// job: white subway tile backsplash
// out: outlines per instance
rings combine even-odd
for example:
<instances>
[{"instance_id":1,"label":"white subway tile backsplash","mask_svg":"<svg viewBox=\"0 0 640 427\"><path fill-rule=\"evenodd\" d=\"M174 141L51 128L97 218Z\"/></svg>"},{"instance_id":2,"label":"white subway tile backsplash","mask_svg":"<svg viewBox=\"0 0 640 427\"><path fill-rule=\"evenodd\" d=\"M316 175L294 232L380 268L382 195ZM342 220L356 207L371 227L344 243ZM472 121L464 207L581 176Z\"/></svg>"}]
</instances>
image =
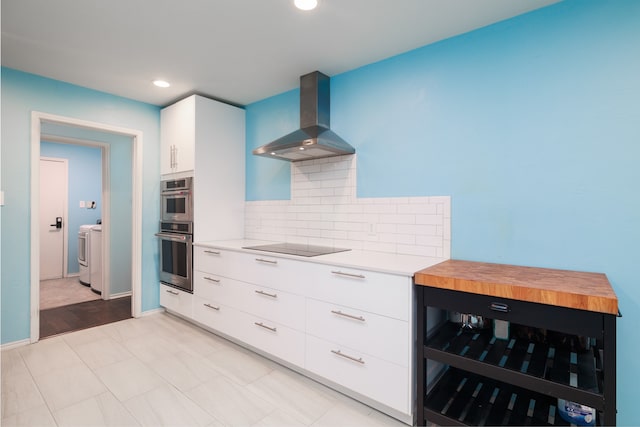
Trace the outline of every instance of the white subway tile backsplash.
<instances>
[{"instance_id":1,"label":"white subway tile backsplash","mask_svg":"<svg viewBox=\"0 0 640 427\"><path fill-rule=\"evenodd\" d=\"M347 231L339 230L333 230L325 229L323 230L322 231L322 237L331 239L335 239L346 240L348 236L348 232Z\"/></svg>"},{"instance_id":2,"label":"white subway tile backsplash","mask_svg":"<svg viewBox=\"0 0 640 427\"><path fill-rule=\"evenodd\" d=\"M392 253L397 253L397 245L391 243L387 243L373 242L365 241L362 249L372 251Z\"/></svg>"},{"instance_id":3,"label":"white subway tile backsplash","mask_svg":"<svg viewBox=\"0 0 640 427\"><path fill-rule=\"evenodd\" d=\"M398 233L411 234L408 232L401 231L400 226L397 224L388 224L378 223L376 227L376 232L381 233Z\"/></svg>"},{"instance_id":4,"label":"white subway tile backsplash","mask_svg":"<svg viewBox=\"0 0 640 427\"><path fill-rule=\"evenodd\" d=\"M397 213L397 209L396 205L392 204L364 204L363 207L365 213L378 213L393 214Z\"/></svg>"},{"instance_id":5,"label":"white subway tile backsplash","mask_svg":"<svg viewBox=\"0 0 640 427\"><path fill-rule=\"evenodd\" d=\"M318 221L322 220L322 213L320 212L315 212L308 211L308 212L297 213L297 219L301 220L310 221Z\"/></svg>"},{"instance_id":6,"label":"white subway tile backsplash","mask_svg":"<svg viewBox=\"0 0 640 427\"><path fill-rule=\"evenodd\" d=\"M382 214L379 218L380 222L382 223L405 224L416 224L416 216L414 215L387 214Z\"/></svg>"},{"instance_id":7,"label":"white subway tile backsplash","mask_svg":"<svg viewBox=\"0 0 640 427\"><path fill-rule=\"evenodd\" d=\"M442 205L437 204L419 203L421 204L411 203L405 204L397 204L397 213L402 214L438 214L438 207Z\"/></svg>"},{"instance_id":8,"label":"white subway tile backsplash","mask_svg":"<svg viewBox=\"0 0 640 427\"><path fill-rule=\"evenodd\" d=\"M246 202L245 237L251 239L279 241L361 249L381 252L427 256L449 257L451 242L451 219L450 196L432 196L385 198L356 198L356 155L291 163L291 200L259 201Z\"/></svg>"},{"instance_id":9,"label":"white subway tile backsplash","mask_svg":"<svg viewBox=\"0 0 640 427\"><path fill-rule=\"evenodd\" d=\"M426 214L424 215L416 215L415 218L415 223L418 224L441 225L442 225L444 219L443 215L434 214L432 215Z\"/></svg>"},{"instance_id":10,"label":"white subway tile backsplash","mask_svg":"<svg viewBox=\"0 0 640 427\"><path fill-rule=\"evenodd\" d=\"M308 196L311 197L321 197L334 196L334 189L332 188L326 188L318 187L320 188L316 188L309 190L308 191Z\"/></svg>"},{"instance_id":11,"label":"white subway tile backsplash","mask_svg":"<svg viewBox=\"0 0 640 427\"><path fill-rule=\"evenodd\" d=\"M421 246L438 247L442 247L443 245L443 237L441 236L435 236L417 235L416 238L415 243Z\"/></svg>"},{"instance_id":12,"label":"white subway tile backsplash","mask_svg":"<svg viewBox=\"0 0 640 427\"><path fill-rule=\"evenodd\" d=\"M334 211L337 212L350 214L357 213L363 213L363 207L359 205L355 204L351 204L349 205L340 205L335 207Z\"/></svg>"},{"instance_id":13,"label":"white subway tile backsplash","mask_svg":"<svg viewBox=\"0 0 640 427\"><path fill-rule=\"evenodd\" d=\"M350 203L351 199L351 197L345 196L329 196L325 197L321 197L321 203L325 205L333 205L346 204Z\"/></svg>"}]
</instances>

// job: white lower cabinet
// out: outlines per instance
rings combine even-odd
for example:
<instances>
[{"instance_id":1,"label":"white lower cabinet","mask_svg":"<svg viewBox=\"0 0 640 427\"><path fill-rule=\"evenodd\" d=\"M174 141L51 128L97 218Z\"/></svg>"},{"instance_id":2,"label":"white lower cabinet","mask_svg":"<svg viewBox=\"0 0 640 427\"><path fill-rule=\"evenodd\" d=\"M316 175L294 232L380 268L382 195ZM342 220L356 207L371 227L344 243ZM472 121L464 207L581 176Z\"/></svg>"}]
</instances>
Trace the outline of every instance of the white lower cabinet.
<instances>
[{"instance_id":1,"label":"white lower cabinet","mask_svg":"<svg viewBox=\"0 0 640 427\"><path fill-rule=\"evenodd\" d=\"M410 389L409 373L406 368L368 355L346 346L307 335L306 340L306 349L305 368L318 375L406 414L410 411L409 403Z\"/></svg>"},{"instance_id":2,"label":"white lower cabinet","mask_svg":"<svg viewBox=\"0 0 640 427\"><path fill-rule=\"evenodd\" d=\"M299 366L304 366L304 353L305 337L304 333L268 319L213 301L208 300L195 296L194 320L207 327L222 333L294 365Z\"/></svg>"},{"instance_id":3,"label":"white lower cabinet","mask_svg":"<svg viewBox=\"0 0 640 427\"><path fill-rule=\"evenodd\" d=\"M187 318L193 318L193 294L188 293L160 283L160 305L164 307L168 310Z\"/></svg>"},{"instance_id":4,"label":"white lower cabinet","mask_svg":"<svg viewBox=\"0 0 640 427\"><path fill-rule=\"evenodd\" d=\"M407 368L409 361L409 349L407 345L409 338L409 330L407 322L394 319L336 304L315 300L308 297L306 306L307 324L307 333L314 336L343 345L347 345L365 353Z\"/></svg>"},{"instance_id":5,"label":"white lower cabinet","mask_svg":"<svg viewBox=\"0 0 640 427\"><path fill-rule=\"evenodd\" d=\"M194 276L193 319L199 323L276 359L285 362L317 379L325 379L328 385L340 385L342 393L352 391L355 398L365 397L365 402L382 410L406 422L411 422L413 405L412 376L413 369L412 348L413 337L412 326L411 277L338 267L284 258L195 246L194 251Z\"/></svg>"}]
</instances>

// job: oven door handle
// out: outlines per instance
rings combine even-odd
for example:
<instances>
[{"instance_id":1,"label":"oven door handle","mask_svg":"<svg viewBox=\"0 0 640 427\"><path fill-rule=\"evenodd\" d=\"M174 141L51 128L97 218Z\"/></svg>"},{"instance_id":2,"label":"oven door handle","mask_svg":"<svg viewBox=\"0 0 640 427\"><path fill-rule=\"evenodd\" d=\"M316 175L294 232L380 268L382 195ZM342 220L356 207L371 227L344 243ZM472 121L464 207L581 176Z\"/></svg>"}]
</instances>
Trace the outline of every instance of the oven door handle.
<instances>
[{"instance_id":1,"label":"oven door handle","mask_svg":"<svg viewBox=\"0 0 640 427\"><path fill-rule=\"evenodd\" d=\"M181 242L186 242L190 240L190 236L184 235L165 233L156 233L155 236L172 241Z\"/></svg>"},{"instance_id":2,"label":"oven door handle","mask_svg":"<svg viewBox=\"0 0 640 427\"><path fill-rule=\"evenodd\" d=\"M178 190L175 190L163 191L161 195L162 196L167 197L184 196L188 196L191 194L189 189L182 189Z\"/></svg>"}]
</instances>

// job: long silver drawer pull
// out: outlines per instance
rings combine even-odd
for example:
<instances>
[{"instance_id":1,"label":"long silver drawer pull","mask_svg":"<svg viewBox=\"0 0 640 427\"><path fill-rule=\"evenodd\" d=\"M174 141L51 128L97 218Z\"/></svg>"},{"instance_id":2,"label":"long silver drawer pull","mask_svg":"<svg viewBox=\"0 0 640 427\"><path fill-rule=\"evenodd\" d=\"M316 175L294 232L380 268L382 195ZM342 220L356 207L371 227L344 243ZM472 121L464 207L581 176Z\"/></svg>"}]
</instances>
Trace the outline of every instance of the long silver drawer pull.
<instances>
[{"instance_id":1,"label":"long silver drawer pull","mask_svg":"<svg viewBox=\"0 0 640 427\"><path fill-rule=\"evenodd\" d=\"M219 251L205 250L204 251L205 253L215 255L220 255L220 252Z\"/></svg>"},{"instance_id":2,"label":"long silver drawer pull","mask_svg":"<svg viewBox=\"0 0 640 427\"><path fill-rule=\"evenodd\" d=\"M267 329L273 332L277 332L277 328L275 327L270 327L265 325L261 322L254 322L254 324L261 327L265 329Z\"/></svg>"},{"instance_id":3,"label":"long silver drawer pull","mask_svg":"<svg viewBox=\"0 0 640 427\"><path fill-rule=\"evenodd\" d=\"M256 261L266 263L273 264L277 264L277 261L273 260L271 260L260 258L255 258Z\"/></svg>"},{"instance_id":4,"label":"long silver drawer pull","mask_svg":"<svg viewBox=\"0 0 640 427\"><path fill-rule=\"evenodd\" d=\"M174 295L179 295L179 292L170 290L166 290L166 292L171 294Z\"/></svg>"},{"instance_id":5,"label":"long silver drawer pull","mask_svg":"<svg viewBox=\"0 0 640 427\"><path fill-rule=\"evenodd\" d=\"M220 280L205 276L206 277L203 277L205 280L216 283L220 283Z\"/></svg>"},{"instance_id":6,"label":"long silver drawer pull","mask_svg":"<svg viewBox=\"0 0 640 427\"><path fill-rule=\"evenodd\" d=\"M351 277L364 279L365 277L364 275L360 274L347 273L340 271L331 271L331 273L338 275L346 276Z\"/></svg>"},{"instance_id":7,"label":"long silver drawer pull","mask_svg":"<svg viewBox=\"0 0 640 427\"><path fill-rule=\"evenodd\" d=\"M331 310L331 313L341 316L356 320L365 322L365 318L361 316L349 315L351 314L344 313L339 310Z\"/></svg>"},{"instance_id":8,"label":"long silver drawer pull","mask_svg":"<svg viewBox=\"0 0 640 427\"><path fill-rule=\"evenodd\" d=\"M365 364L364 360L361 358L356 358L343 353L339 350L331 350L331 352L339 356L353 361L361 364Z\"/></svg>"},{"instance_id":9,"label":"long silver drawer pull","mask_svg":"<svg viewBox=\"0 0 640 427\"><path fill-rule=\"evenodd\" d=\"M204 306L218 311L220 310L220 307L219 306L217 307L207 303L205 304L204 305Z\"/></svg>"},{"instance_id":10,"label":"long silver drawer pull","mask_svg":"<svg viewBox=\"0 0 640 427\"><path fill-rule=\"evenodd\" d=\"M254 292L261 295L267 296L273 298L277 298L277 294L272 294L265 292L261 290L255 290Z\"/></svg>"}]
</instances>

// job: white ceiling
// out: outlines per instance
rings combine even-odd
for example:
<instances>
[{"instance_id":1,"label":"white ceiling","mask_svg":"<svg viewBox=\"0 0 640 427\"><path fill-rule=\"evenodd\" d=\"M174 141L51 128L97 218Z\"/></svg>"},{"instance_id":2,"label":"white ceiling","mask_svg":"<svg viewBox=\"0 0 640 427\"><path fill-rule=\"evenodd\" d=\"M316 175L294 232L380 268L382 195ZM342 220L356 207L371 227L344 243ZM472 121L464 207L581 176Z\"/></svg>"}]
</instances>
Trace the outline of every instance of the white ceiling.
<instances>
[{"instance_id":1,"label":"white ceiling","mask_svg":"<svg viewBox=\"0 0 640 427\"><path fill-rule=\"evenodd\" d=\"M559 0L320 0L316 11L305 12L295 9L291 0L1 0L2 42L1 59L4 66L157 105L163 106L194 92L243 105L298 87L300 75L317 70L332 76L440 40L466 32L554 3ZM150 83L158 77L173 83L169 89L158 89Z\"/></svg>"}]
</instances>

